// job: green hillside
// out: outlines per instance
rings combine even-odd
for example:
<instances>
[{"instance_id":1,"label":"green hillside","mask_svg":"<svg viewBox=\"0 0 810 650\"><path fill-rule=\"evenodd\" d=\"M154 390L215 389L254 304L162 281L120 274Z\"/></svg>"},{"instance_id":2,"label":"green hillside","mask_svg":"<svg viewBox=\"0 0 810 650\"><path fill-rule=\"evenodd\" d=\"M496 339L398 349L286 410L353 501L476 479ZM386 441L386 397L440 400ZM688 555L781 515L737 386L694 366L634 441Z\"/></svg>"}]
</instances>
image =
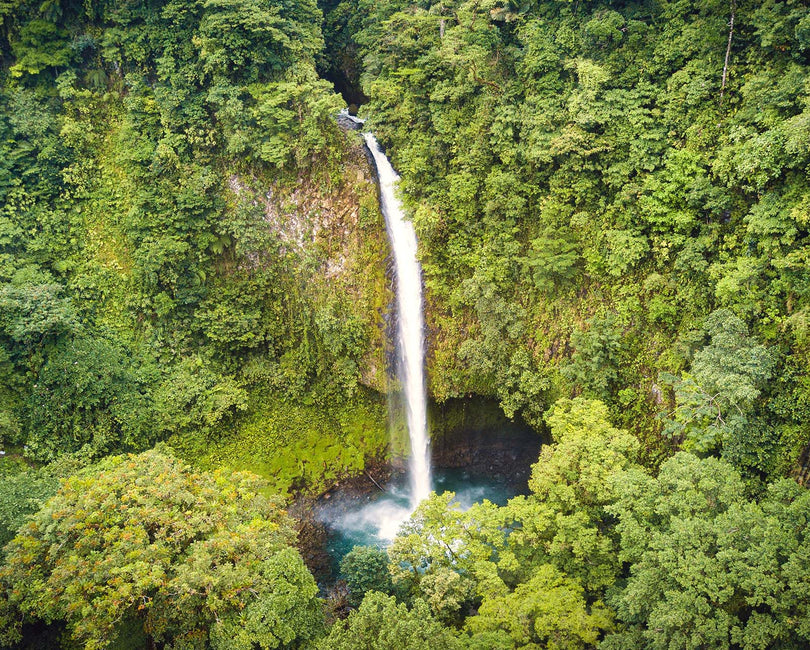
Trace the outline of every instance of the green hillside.
<instances>
[{"instance_id":1,"label":"green hillside","mask_svg":"<svg viewBox=\"0 0 810 650\"><path fill-rule=\"evenodd\" d=\"M0 544L0 648L419 650L453 649L796 649L810 646L810 498L804 486L810 467L810 11L801 0L465 1L165 0L0 2ZM486 501L464 511L445 493L424 501L388 548L357 547L342 561L338 583L318 585L303 561L294 516L312 499L402 452L389 442L393 284L374 174L359 133L340 127L336 114L355 104L401 175L400 195L417 231L426 295L428 391L434 402L454 405L434 429L445 435L465 403L487 399L549 440L534 463L527 492L500 507Z\"/></svg>"}]
</instances>

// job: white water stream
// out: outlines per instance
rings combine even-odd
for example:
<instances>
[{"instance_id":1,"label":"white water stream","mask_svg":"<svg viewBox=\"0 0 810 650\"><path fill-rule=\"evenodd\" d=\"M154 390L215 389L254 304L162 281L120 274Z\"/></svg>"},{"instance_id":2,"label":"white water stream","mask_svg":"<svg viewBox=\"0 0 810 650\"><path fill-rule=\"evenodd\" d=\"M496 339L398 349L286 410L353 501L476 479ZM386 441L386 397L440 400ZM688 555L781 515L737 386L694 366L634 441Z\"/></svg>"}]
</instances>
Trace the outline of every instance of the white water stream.
<instances>
[{"instance_id":1,"label":"white water stream","mask_svg":"<svg viewBox=\"0 0 810 650\"><path fill-rule=\"evenodd\" d=\"M408 430L411 450L409 460L410 500L412 509L429 496L431 489L431 474L429 440L427 425L427 410L426 387L424 372L424 329L421 267L417 258L417 240L413 224L407 220L400 201L396 195L396 189L399 178L373 134L365 132L364 137L377 168L381 206L394 257L397 285L396 292L398 324L398 352L400 356L399 373L406 405ZM344 110L341 115L361 126L364 122ZM400 514L400 522L409 516Z\"/></svg>"},{"instance_id":2,"label":"white water stream","mask_svg":"<svg viewBox=\"0 0 810 650\"><path fill-rule=\"evenodd\" d=\"M408 430L411 448L409 463L412 507L415 507L431 493L430 455L427 425L427 409L424 370L424 330L421 268L417 256L417 241L413 224L406 219L401 203L395 194L398 176L373 135L366 131L364 138L373 156L378 173L381 206L394 256L397 284L398 346L401 357L400 374L406 405Z\"/></svg>"}]
</instances>

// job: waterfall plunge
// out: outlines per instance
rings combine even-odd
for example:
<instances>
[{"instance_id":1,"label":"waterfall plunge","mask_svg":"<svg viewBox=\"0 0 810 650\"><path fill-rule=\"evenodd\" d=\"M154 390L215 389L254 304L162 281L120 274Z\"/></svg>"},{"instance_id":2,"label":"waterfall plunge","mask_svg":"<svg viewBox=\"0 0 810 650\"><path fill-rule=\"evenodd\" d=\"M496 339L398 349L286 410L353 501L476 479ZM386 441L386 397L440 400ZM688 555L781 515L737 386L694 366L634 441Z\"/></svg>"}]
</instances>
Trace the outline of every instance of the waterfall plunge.
<instances>
[{"instance_id":1,"label":"waterfall plunge","mask_svg":"<svg viewBox=\"0 0 810 650\"><path fill-rule=\"evenodd\" d=\"M396 184L399 178L372 133L364 133L365 141L374 158L379 180L381 206L394 256L397 284L398 346L401 359L400 376L406 404L408 429L411 448L409 463L412 507L415 507L430 494L431 488L429 440L427 429L427 410L424 371L424 330L421 268L417 258L417 241L413 224L406 219L400 202L395 194Z\"/></svg>"}]
</instances>

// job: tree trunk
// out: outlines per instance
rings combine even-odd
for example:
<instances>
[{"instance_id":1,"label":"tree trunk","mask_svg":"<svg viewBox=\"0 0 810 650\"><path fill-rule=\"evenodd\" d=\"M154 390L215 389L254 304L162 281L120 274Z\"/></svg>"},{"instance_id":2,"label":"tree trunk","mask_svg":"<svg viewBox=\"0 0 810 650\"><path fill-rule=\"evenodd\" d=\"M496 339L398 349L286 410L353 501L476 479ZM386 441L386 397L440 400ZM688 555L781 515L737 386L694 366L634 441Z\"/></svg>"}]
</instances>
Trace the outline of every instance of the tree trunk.
<instances>
[{"instance_id":1,"label":"tree trunk","mask_svg":"<svg viewBox=\"0 0 810 650\"><path fill-rule=\"evenodd\" d=\"M723 71L722 75L720 95L719 99L721 106L727 81L728 69L734 29L734 25L736 9L736 0L731 0L731 7L728 39Z\"/></svg>"}]
</instances>

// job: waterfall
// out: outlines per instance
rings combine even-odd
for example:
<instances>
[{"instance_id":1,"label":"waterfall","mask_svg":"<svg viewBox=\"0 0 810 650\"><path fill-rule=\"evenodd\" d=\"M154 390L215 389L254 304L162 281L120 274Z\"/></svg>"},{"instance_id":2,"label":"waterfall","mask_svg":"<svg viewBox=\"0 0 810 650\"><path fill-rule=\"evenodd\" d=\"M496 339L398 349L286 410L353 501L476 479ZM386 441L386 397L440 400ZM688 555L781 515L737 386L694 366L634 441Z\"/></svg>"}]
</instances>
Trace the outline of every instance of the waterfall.
<instances>
[{"instance_id":1,"label":"waterfall","mask_svg":"<svg viewBox=\"0 0 810 650\"><path fill-rule=\"evenodd\" d=\"M386 226L394 257L397 285L398 349L400 356L399 373L406 405L407 422L411 451L409 461L411 500L413 508L430 494L431 488L429 440L427 428L427 406L424 370L424 330L421 268L417 258L417 240L413 225L405 216L402 206L395 193L398 176L373 135L369 133L363 133L366 143L373 156L379 179L381 209L385 218Z\"/></svg>"}]
</instances>

